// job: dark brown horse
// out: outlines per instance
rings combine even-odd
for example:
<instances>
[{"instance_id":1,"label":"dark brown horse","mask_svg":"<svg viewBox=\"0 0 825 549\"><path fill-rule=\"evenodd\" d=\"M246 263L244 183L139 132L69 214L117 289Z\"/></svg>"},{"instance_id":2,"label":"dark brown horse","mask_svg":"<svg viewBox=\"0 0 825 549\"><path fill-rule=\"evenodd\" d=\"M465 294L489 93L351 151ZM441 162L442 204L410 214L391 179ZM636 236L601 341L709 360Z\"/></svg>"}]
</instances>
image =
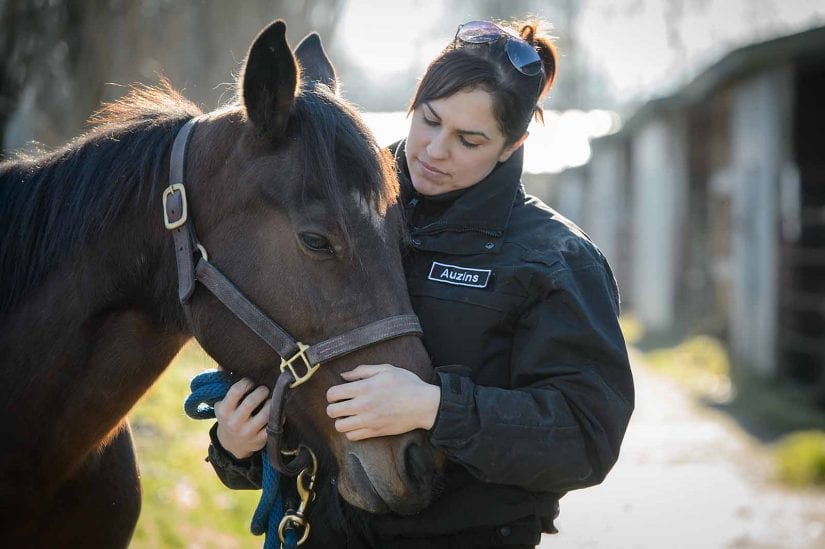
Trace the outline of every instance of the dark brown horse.
<instances>
[{"instance_id":1,"label":"dark brown horse","mask_svg":"<svg viewBox=\"0 0 825 549\"><path fill-rule=\"evenodd\" d=\"M200 285L191 297L187 317L179 301L174 246L163 221L161 195L167 185L171 143L179 129L200 111L173 91L141 88L101 111L93 130L52 154L10 161L0 165L0 229L2 233L0 307L0 547L124 547L131 537L140 509L139 477L125 416L192 334L225 369L272 386L279 360L270 348ZM354 111L337 96L334 72L315 35L292 53L285 39L285 24L277 21L259 34L247 55L236 104L210 114L198 123L188 148L186 164L190 219L213 264L234 281L248 298L302 342L313 343L389 316L410 313L398 245L402 226L397 205L397 183L391 167ZM418 337L403 336L372 345L324 365L310 381L291 392L286 411L288 438L317 450L327 488L335 484L343 499L366 512L411 512L430 502L432 468L421 432L354 443L339 434L325 414L325 391L340 380L339 372L362 363L393 363L428 377L430 364Z\"/></svg>"}]
</instances>

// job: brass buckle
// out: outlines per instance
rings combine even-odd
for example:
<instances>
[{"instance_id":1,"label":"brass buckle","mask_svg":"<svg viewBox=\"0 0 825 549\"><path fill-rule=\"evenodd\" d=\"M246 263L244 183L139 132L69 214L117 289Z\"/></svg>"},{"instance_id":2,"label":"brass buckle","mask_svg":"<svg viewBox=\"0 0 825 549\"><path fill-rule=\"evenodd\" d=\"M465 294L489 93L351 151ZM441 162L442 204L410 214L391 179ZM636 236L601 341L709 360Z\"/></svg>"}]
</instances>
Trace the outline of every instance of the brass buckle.
<instances>
[{"instance_id":1,"label":"brass buckle","mask_svg":"<svg viewBox=\"0 0 825 549\"><path fill-rule=\"evenodd\" d=\"M312 375L317 371L321 364L311 365L304 352L310 347L299 342L297 342L299 350L290 359L281 359L280 370L282 373L288 368L295 380L290 386L290 388L295 388L309 380ZM293 364L299 358L303 360L306 371L302 376L298 374Z\"/></svg>"},{"instance_id":2,"label":"brass buckle","mask_svg":"<svg viewBox=\"0 0 825 549\"><path fill-rule=\"evenodd\" d=\"M184 185L180 183L172 184L163 191L163 205L164 221L165 225L168 230L173 230L178 228L186 223L188 219L188 212L187 199ZM177 221L171 222L169 219L166 204L168 198L176 192L181 193L181 200L182 208L181 217Z\"/></svg>"}]
</instances>

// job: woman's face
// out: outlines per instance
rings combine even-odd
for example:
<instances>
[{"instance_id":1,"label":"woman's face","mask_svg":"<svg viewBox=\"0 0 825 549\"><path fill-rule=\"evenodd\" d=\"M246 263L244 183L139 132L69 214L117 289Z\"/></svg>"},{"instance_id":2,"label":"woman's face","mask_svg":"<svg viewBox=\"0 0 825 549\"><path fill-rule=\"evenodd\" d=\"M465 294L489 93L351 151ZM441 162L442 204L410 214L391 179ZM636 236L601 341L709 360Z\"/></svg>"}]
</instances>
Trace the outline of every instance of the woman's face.
<instances>
[{"instance_id":1,"label":"woman's face","mask_svg":"<svg viewBox=\"0 0 825 549\"><path fill-rule=\"evenodd\" d=\"M480 88L468 91L461 91L447 97L421 103L413 112L411 124L406 144L406 158L414 188L421 194L432 196L470 187L479 182L491 172L498 162L504 162L520 146L526 136L505 148L505 138L493 114L491 95Z\"/></svg>"}]
</instances>

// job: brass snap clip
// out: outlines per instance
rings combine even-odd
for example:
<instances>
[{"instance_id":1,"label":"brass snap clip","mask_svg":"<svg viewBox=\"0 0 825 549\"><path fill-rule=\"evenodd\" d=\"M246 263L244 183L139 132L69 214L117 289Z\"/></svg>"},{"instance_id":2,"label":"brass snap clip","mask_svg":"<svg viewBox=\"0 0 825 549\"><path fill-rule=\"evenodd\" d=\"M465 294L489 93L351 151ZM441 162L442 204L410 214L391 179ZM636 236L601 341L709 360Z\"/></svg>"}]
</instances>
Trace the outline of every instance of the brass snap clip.
<instances>
[{"instance_id":1,"label":"brass snap clip","mask_svg":"<svg viewBox=\"0 0 825 549\"><path fill-rule=\"evenodd\" d=\"M312 463L311 467L304 468L299 474L296 479L296 488L300 498L300 502L297 510L288 510L285 514L278 526L278 534L282 547L285 540L286 529L304 529L296 545L301 546L308 538L310 530L310 524L306 515L308 507L315 497L315 493L314 489L315 485L318 465L316 456L309 447L304 447L310 454L312 459ZM283 451L284 455L296 455L299 450Z\"/></svg>"}]
</instances>

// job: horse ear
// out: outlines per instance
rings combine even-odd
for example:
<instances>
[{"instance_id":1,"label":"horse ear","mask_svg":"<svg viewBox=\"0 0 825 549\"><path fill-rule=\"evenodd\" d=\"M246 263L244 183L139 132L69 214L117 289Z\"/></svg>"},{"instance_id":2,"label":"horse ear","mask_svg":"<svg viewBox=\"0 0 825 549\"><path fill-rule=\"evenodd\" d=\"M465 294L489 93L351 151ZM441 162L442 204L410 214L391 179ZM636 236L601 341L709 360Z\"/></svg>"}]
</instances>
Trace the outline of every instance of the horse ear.
<instances>
[{"instance_id":1,"label":"horse ear","mask_svg":"<svg viewBox=\"0 0 825 549\"><path fill-rule=\"evenodd\" d=\"M324 49L318 34L314 32L308 35L303 39L295 50L295 54L301 66L301 74L303 82L319 82L329 87L334 94L338 94L338 83L335 70Z\"/></svg>"},{"instance_id":2,"label":"horse ear","mask_svg":"<svg viewBox=\"0 0 825 549\"><path fill-rule=\"evenodd\" d=\"M296 92L297 78L296 62L286 40L286 26L283 21L277 20L261 31L252 44L245 60L241 78L242 84L243 104L248 118L257 129L270 138L275 139L284 135Z\"/></svg>"}]
</instances>

